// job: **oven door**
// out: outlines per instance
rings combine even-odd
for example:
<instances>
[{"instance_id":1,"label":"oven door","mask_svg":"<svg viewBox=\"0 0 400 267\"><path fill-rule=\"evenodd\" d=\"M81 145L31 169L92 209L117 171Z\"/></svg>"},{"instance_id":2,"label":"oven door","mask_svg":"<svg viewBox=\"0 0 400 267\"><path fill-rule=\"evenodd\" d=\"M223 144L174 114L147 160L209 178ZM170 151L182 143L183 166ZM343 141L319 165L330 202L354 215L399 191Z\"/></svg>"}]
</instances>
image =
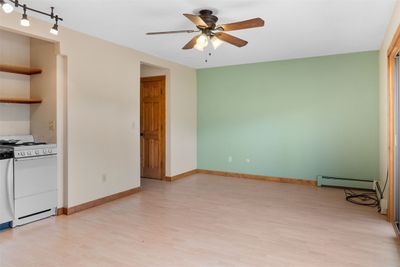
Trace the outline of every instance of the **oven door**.
<instances>
[{"instance_id":1,"label":"oven door","mask_svg":"<svg viewBox=\"0 0 400 267\"><path fill-rule=\"evenodd\" d=\"M44 210L53 208L57 206L57 155L50 155L48 156L44 156L28 158L15 159L14 177L15 209L15 214L16 218L43 211Z\"/></svg>"}]
</instances>

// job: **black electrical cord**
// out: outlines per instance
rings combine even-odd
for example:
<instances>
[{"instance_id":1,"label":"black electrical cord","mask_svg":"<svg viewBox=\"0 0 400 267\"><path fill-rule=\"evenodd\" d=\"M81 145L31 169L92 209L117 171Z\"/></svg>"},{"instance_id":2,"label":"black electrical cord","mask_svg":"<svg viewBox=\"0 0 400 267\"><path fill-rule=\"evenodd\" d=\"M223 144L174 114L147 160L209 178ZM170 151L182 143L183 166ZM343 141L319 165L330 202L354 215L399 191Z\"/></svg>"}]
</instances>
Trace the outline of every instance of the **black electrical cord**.
<instances>
[{"instance_id":1,"label":"black electrical cord","mask_svg":"<svg viewBox=\"0 0 400 267\"><path fill-rule=\"evenodd\" d=\"M376 192L356 192L350 189L344 189L345 196L347 201L351 202L351 203L364 206L377 207L379 212L381 211L380 203L379 199L382 199L384 195L386 188L388 180L388 172L387 170L387 175L385 183L382 192L378 186L380 198L378 198L378 196Z\"/></svg>"},{"instance_id":2,"label":"black electrical cord","mask_svg":"<svg viewBox=\"0 0 400 267\"><path fill-rule=\"evenodd\" d=\"M384 192L385 192L388 180L388 172L387 170L387 175L385 183L383 189L380 193L380 196L382 200L384 197Z\"/></svg>"},{"instance_id":3,"label":"black electrical cord","mask_svg":"<svg viewBox=\"0 0 400 267\"><path fill-rule=\"evenodd\" d=\"M380 204L379 205L379 200L375 192L356 192L350 189L344 189L345 196L347 201L351 202L351 203L364 206L377 207L379 208Z\"/></svg>"}]
</instances>

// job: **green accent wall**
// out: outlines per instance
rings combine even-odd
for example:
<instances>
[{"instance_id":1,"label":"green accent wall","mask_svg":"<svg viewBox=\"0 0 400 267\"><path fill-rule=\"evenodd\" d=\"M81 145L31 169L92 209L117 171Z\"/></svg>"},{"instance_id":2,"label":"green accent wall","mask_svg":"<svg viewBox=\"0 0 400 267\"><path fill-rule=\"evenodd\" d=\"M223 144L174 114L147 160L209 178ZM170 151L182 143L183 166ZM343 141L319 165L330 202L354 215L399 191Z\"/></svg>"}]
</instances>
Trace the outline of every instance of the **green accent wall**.
<instances>
[{"instance_id":1,"label":"green accent wall","mask_svg":"<svg viewBox=\"0 0 400 267\"><path fill-rule=\"evenodd\" d=\"M329 56L203 69L197 70L198 92L198 168L203 169L302 179L315 179L319 175L372 180L378 178L378 51Z\"/></svg>"}]
</instances>

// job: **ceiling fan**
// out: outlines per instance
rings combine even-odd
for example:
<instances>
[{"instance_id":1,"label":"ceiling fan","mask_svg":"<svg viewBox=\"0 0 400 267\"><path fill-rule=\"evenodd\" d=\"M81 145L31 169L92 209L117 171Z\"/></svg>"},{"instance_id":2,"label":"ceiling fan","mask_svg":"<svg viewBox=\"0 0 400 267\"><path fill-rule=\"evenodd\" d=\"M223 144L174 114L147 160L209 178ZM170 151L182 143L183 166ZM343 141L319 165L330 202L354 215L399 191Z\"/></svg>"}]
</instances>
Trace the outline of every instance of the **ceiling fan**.
<instances>
[{"instance_id":1,"label":"ceiling fan","mask_svg":"<svg viewBox=\"0 0 400 267\"><path fill-rule=\"evenodd\" d=\"M224 42L226 42L235 46L240 47L246 46L248 42L224 32L230 31L246 29L264 26L264 21L260 18L255 18L243 21L227 24L217 25L218 17L213 15L213 11L206 9L199 11L199 15L189 14L182 14L197 26L197 30L182 30L159 32L150 32L146 35L168 34L181 33L188 33L201 32L201 33L192 38L182 49L190 49L194 48L202 52L208 44L208 40L209 38L215 50Z\"/></svg>"}]
</instances>

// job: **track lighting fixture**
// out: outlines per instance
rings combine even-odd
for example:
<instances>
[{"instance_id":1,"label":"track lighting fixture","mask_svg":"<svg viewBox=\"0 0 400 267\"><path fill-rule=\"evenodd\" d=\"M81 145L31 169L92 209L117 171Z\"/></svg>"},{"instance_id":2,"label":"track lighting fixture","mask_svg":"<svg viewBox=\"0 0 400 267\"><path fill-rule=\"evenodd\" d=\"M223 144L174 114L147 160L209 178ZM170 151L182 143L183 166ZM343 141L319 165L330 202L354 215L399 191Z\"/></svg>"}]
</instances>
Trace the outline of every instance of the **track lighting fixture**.
<instances>
[{"instance_id":1,"label":"track lighting fixture","mask_svg":"<svg viewBox=\"0 0 400 267\"><path fill-rule=\"evenodd\" d=\"M50 33L54 35L58 35L58 16L55 16L55 23L51 29L50 28Z\"/></svg>"},{"instance_id":2,"label":"track lighting fixture","mask_svg":"<svg viewBox=\"0 0 400 267\"><path fill-rule=\"evenodd\" d=\"M58 21L63 21L63 19L54 13L54 7L51 7L51 13L47 13L39 10L28 7L26 4L22 4L17 0L0 0L0 6L6 14L7 13L11 13L14 9L14 5L16 9L17 8L23 8L23 13L22 18L20 22L21 26L28 27L30 26L30 22L28 18L27 11L33 12L50 17L50 18L55 20L55 24L53 26L50 30L50 34L58 35Z\"/></svg>"},{"instance_id":3,"label":"track lighting fixture","mask_svg":"<svg viewBox=\"0 0 400 267\"><path fill-rule=\"evenodd\" d=\"M14 8L13 7L10 3L6 2L3 0L1 0L0 3L0 5L5 13L7 13L7 14L12 12Z\"/></svg>"},{"instance_id":4,"label":"track lighting fixture","mask_svg":"<svg viewBox=\"0 0 400 267\"><path fill-rule=\"evenodd\" d=\"M30 26L30 22L27 16L26 11L26 5L24 5L24 12L22 16L21 23L20 21L21 26L28 27Z\"/></svg>"}]
</instances>

